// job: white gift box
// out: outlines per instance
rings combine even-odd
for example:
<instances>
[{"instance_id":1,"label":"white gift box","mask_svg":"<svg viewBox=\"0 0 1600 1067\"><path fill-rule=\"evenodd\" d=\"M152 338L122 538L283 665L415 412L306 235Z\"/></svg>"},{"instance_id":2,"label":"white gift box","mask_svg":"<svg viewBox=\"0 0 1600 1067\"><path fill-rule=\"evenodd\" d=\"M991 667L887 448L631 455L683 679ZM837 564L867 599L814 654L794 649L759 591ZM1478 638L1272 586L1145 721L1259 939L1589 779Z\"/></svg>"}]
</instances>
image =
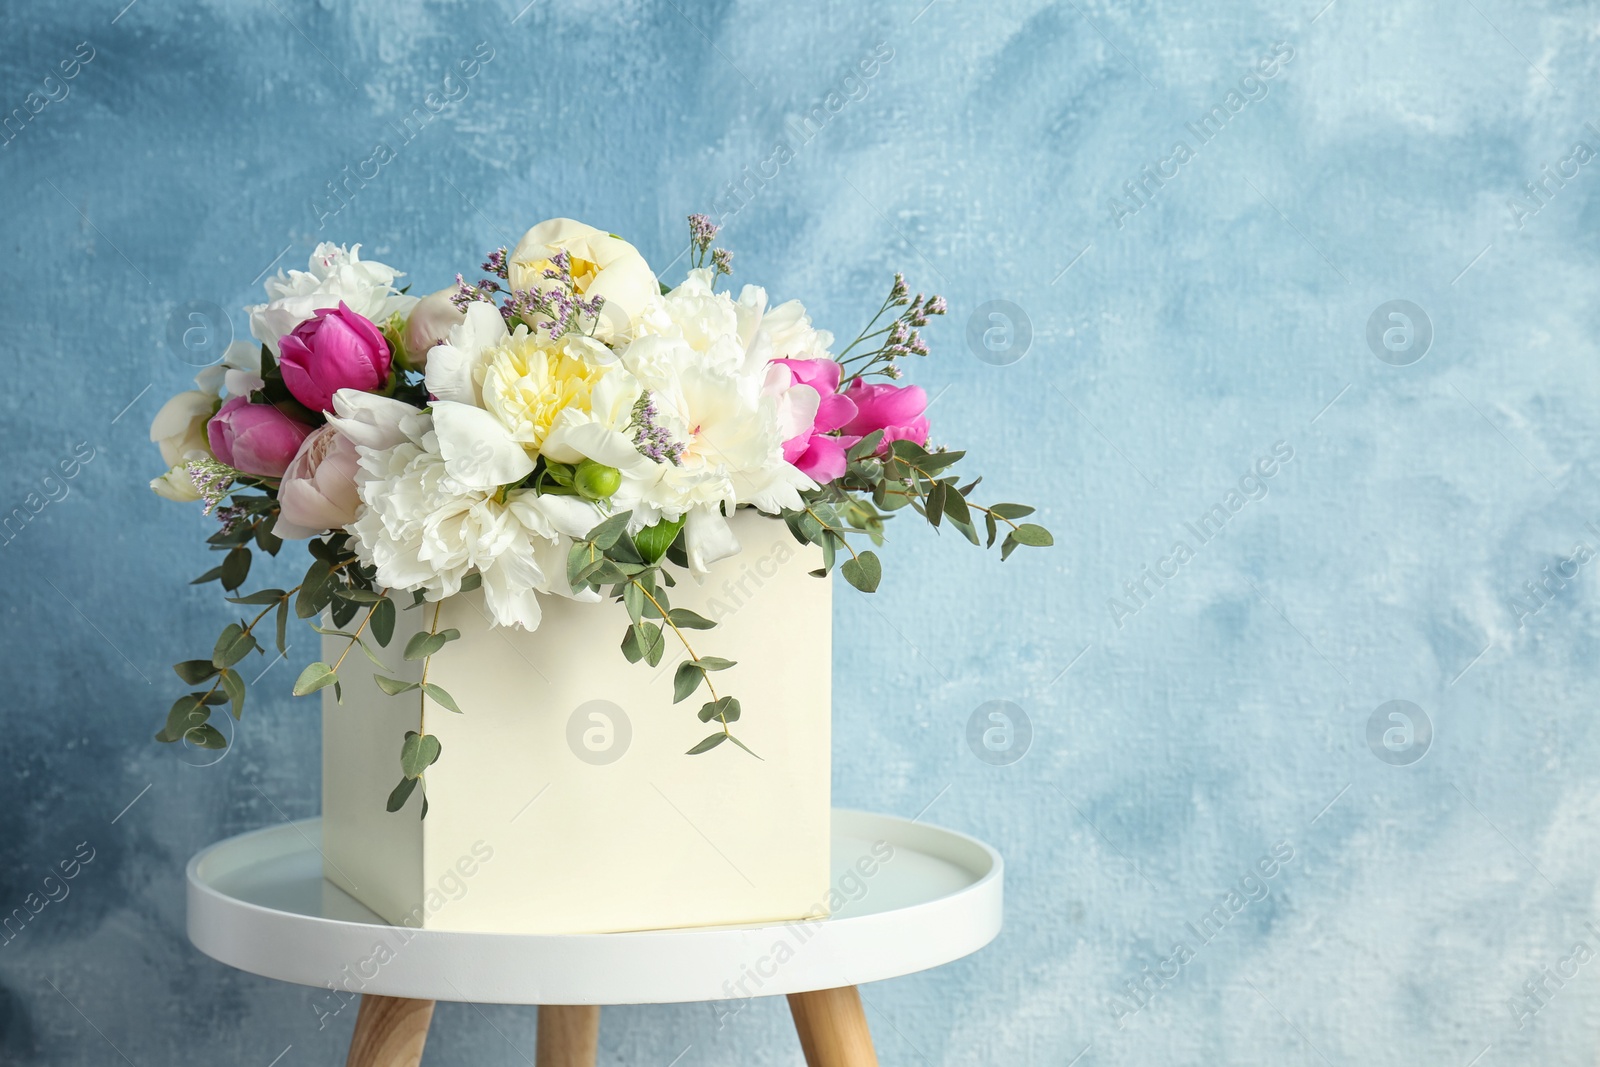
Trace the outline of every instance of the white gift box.
<instances>
[{"instance_id":1,"label":"white gift box","mask_svg":"<svg viewBox=\"0 0 1600 1067\"><path fill-rule=\"evenodd\" d=\"M730 521L742 548L699 583L675 567L671 602L719 623L713 630L684 630L696 654L736 660L736 666L710 674L718 694L738 697L744 713L732 730L760 759L728 742L693 757L685 752L720 726L697 719L707 688L674 705L672 676L686 655L670 628L662 664L628 663L619 647L629 619L623 605L542 597L543 619L536 633L490 626L476 591L440 602L437 627L462 633L427 663L427 681L445 688L462 710L456 715L416 690L388 697L367 677L375 670L358 649L340 667L344 703L323 689L323 847L325 876L391 923L434 929L551 934L618 931L816 918L826 914L830 842L831 584L807 574L821 565L820 549L797 543L781 521L743 510ZM420 820L421 788L397 814L384 807L401 776L400 753L406 731L419 729L440 739L441 757L424 775L429 814ZM391 677L418 682L423 664L401 660L408 639L432 625L436 604L402 610L389 648L377 650ZM324 657L336 660L348 641L324 636Z\"/></svg>"}]
</instances>

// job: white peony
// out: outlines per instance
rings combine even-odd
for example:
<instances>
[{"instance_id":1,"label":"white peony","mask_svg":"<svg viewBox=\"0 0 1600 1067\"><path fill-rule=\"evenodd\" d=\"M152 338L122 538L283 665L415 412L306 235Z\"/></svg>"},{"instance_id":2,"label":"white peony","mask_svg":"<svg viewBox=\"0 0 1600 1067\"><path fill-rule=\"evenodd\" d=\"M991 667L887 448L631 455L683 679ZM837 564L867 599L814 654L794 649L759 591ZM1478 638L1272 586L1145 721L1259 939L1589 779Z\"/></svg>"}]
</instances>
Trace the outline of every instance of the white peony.
<instances>
[{"instance_id":1,"label":"white peony","mask_svg":"<svg viewBox=\"0 0 1600 1067\"><path fill-rule=\"evenodd\" d=\"M395 314L407 315L418 302L418 298L400 294L393 283L402 273L378 261L361 261L358 244L348 249L328 242L317 245L310 258L308 271L290 271L286 277L282 272L265 282L268 303L247 307L252 334L276 355L280 338L320 310L337 307L340 302L382 327Z\"/></svg>"},{"instance_id":2,"label":"white peony","mask_svg":"<svg viewBox=\"0 0 1600 1067\"><path fill-rule=\"evenodd\" d=\"M480 573L486 605L496 623L535 630L541 617L537 592L573 596L565 578L565 558L575 531L582 534L605 518L598 508L573 498L540 497L531 490L516 490L504 495L465 486L450 476L429 414L419 412L401 421L404 440L390 448L359 447L356 483L362 506L348 529L358 558L376 568L378 584L397 589L422 589L430 601L459 593L462 580L473 571ZM590 590L578 599L598 599Z\"/></svg>"}]
</instances>

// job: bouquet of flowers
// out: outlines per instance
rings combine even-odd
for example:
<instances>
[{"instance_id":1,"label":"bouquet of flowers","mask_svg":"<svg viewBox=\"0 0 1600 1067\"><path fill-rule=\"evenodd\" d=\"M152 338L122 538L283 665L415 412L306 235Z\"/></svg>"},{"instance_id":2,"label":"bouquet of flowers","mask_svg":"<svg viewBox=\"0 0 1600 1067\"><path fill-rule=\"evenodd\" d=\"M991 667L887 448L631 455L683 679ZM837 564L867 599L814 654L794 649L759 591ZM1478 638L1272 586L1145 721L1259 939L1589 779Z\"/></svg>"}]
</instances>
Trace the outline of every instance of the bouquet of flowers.
<instances>
[{"instance_id":1,"label":"bouquet of flowers","mask_svg":"<svg viewBox=\"0 0 1600 1067\"><path fill-rule=\"evenodd\" d=\"M219 581L230 602L259 612L226 625L209 656L174 665L193 690L175 702L157 739L219 749L228 743L209 716L224 703L237 719L246 698L239 663L264 647L259 627L272 614L281 656L289 614L318 620L316 631L347 641L335 662L312 662L295 682L296 696L339 685L343 657L357 647L377 665L394 632L398 598L412 607L478 588L494 624L536 629L542 596L621 601L629 615L620 650L629 661L659 664L671 639L687 654L674 677L675 703L707 688L700 718L714 727L692 754L732 741L741 706L712 677L731 662L695 652L685 631L711 629L715 622L671 603L674 574L695 576L740 550L726 519L742 506L781 518L798 542L820 546L825 579L836 564L853 587L871 593L879 582L884 523L903 507L1002 552L1053 543L1023 504L979 505L952 471L964 453L928 447L927 395L919 386L895 384L907 359L928 354L919 329L946 309L942 297L913 296L900 274L868 327L839 353L797 300L773 305L762 287L718 291L732 264L707 216L689 216L691 266L683 283L668 289L628 241L569 219L547 220L487 257L482 276L419 299L396 287L397 270L360 257L360 247L318 246L307 269L267 280L267 302L247 309L258 348L238 341L157 414L150 432L169 468L151 487L172 501L199 501L221 524L208 540L222 561L195 582ZM243 592L255 548L276 556L285 540L306 540L312 560L298 586ZM401 794L439 755L434 739L412 734L402 755ZM423 663L459 634L435 628L420 631L400 654ZM461 710L423 671L421 683L374 676L390 695L419 690L453 712Z\"/></svg>"}]
</instances>

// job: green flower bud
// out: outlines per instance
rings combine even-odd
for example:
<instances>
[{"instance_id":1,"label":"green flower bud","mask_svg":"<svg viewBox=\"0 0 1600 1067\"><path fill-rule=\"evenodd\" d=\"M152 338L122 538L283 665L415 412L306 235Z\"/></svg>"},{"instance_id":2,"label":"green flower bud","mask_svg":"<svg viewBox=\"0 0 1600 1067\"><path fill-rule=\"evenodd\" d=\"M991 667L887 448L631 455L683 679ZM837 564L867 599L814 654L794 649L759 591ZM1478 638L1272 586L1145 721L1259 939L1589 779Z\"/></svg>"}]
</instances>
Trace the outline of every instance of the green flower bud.
<instances>
[{"instance_id":1,"label":"green flower bud","mask_svg":"<svg viewBox=\"0 0 1600 1067\"><path fill-rule=\"evenodd\" d=\"M621 486L621 477L619 469L586 459L576 467L574 475L574 485L581 497L587 500L596 501L610 498Z\"/></svg>"}]
</instances>

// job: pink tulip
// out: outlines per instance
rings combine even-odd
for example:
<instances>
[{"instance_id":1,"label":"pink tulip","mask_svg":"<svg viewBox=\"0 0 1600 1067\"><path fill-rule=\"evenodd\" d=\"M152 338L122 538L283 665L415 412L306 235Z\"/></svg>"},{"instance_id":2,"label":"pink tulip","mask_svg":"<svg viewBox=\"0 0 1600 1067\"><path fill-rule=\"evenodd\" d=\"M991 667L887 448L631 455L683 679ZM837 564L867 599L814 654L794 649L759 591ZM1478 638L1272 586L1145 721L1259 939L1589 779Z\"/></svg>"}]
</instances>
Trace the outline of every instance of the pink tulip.
<instances>
[{"instance_id":1,"label":"pink tulip","mask_svg":"<svg viewBox=\"0 0 1600 1067\"><path fill-rule=\"evenodd\" d=\"M304 539L329 530L342 528L354 521L359 501L355 480L358 464L355 446L332 425L324 425L306 438L283 474L278 493L280 514L273 531L281 538Z\"/></svg>"},{"instance_id":2,"label":"pink tulip","mask_svg":"<svg viewBox=\"0 0 1600 1067\"><path fill-rule=\"evenodd\" d=\"M857 412L843 428L845 434L861 438L881 428L884 432L881 453L891 441L907 440L923 446L930 434L930 425L923 413L929 403L925 392L920 386L898 386L890 384L870 384L858 379L849 386L842 395L854 404Z\"/></svg>"},{"instance_id":3,"label":"pink tulip","mask_svg":"<svg viewBox=\"0 0 1600 1067\"><path fill-rule=\"evenodd\" d=\"M320 310L281 339L279 363L284 383L294 396L313 411L325 412L333 410L332 395L343 387L369 392L379 389L388 380L392 359L390 349L378 327L368 319L352 311L342 300L336 309Z\"/></svg>"},{"instance_id":4,"label":"pink tulip","mask_svg":"<svg viewBox=\"0 0 1600 1067\"><path fill-rule=\"evenodd\" d=\"M274 478L282 475L306 438L312 433L313 427L268 404L252 404L245 395L228 399L207 424L207 437L213 454L222 462L248 474Z\"/></svg>"}]
</instances>

